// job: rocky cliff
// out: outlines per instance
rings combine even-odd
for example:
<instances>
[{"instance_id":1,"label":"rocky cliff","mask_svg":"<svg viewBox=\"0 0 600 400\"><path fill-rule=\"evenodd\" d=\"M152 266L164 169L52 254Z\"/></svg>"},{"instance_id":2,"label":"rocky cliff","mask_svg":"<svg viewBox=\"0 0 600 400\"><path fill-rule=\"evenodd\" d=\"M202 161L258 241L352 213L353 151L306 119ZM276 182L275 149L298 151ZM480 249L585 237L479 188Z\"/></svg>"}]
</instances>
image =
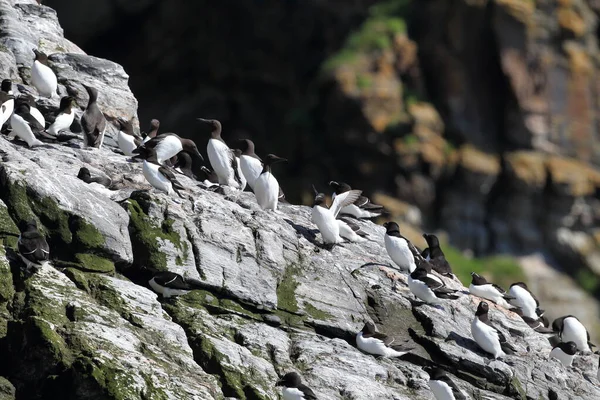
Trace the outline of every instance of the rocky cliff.
<instances>
[{"instance_id":1,"label":"rocky cliff","mask_svg":"<svg viewBox=\"0 0 600 400\"><path fill-rule=\"evenodd\" d=\"M382 244L383 228L367 221L359 223L371 235L368 243L339 245L329 252L320 245L322 239L310 221L310 208L283 204L278 212L260 211L251 193L211 193L183 176L179 178L189 189L181 202L151 190L142 177L140 164L128 162L107 137L103 150L83 149L79 140L30 149L0 137L0 399L65 399L276 399L280 396L273 383L284 373L296 369L321 399L432 399L422 366L438 363L450 371L459 385L474 398L503 399L598 399L600 391L596 377L598 358L594 355L578 356L572 368L565 368L555 360L548 360L549 344L545 337L530 330L515 314L492 306L491 317L520 352L494 362L478 349L470 336L470 323L479 299L463 293L459 299L436 308L416 302L406 286L406 277L393 272ZM0 66L18 84L18 92L37 92L28 85L31 48L38 47L51 54L51 65L59 79L59 92L75 95L82 108L87 99L81 83L91 84L100 90L99 105L110 121L120 116L135 118L137 105L121 66L86 55L76 46L64 39L54 11L35 2L0 1ZM36 218L51 247L51 265L32 275L25 273L15 251L19 222L29 218ZM354 336L367 319L375 321L382 332L414 342L416 350L399 361L373 357L356 350ZM206 287L175 299L162 300L146 284L154 271L169 270L201 280ZM80 166L112 178L116 191L86 184L76 177ZM58 98L38 101L48 109L58 106ZM463 164L471 166L477 158L462 156ZM465 288L455 280L448 284L465 292ZM114 138L116 129L112 126L107 135Z\"/></svg>"}]
</instances>

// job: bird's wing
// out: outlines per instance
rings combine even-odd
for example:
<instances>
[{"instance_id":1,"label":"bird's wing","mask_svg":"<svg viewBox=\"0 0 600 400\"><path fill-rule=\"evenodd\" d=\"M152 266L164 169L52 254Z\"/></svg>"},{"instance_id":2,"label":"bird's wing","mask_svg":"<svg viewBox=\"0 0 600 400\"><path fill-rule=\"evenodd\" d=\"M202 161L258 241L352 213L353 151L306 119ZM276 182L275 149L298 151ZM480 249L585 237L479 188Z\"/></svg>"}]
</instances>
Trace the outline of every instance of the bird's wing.
<instances>
[{"instance_id":1,"label":"bird's wing","mask_svg":"<svg viewBox=\"0 0 600 400\"><path fill-rule=\"evenodd\" d=\"M425 283L428 287L429 288L434 291L439 291L443 292L444 284L439 280L437 280L429 276L427 276L423 278L418 279L421 281ZM454 290L448 289L451 291L448 293L452 292L453 294Z\"/></svg>"},{"instance_id":2,"label":"bird's wing","mask_svg":"<svg viewBox=\"0 0 600 400\"><path fill-rule=\"evenodd\" d=\"M36 262L49 259L49 247L44 237L38 232L27 232L22 234L17 244L19 252L21 255L31 261Z\"/></svg>"},{"instance_id":3,"label":"bird's wing","mask_svg":"<svg viewBox=\"0 0 600 400\"><path fill-rule=\"evenodd\" d=\"M45 127L41 125L39 121L29 113L24 113L26 114L20 114L20 115L29 125L33 133L38 133L44 130L46 128Z\"/></svg>"},{"instance_id":4,"label":"bird's wing","mask_svg":"<svg viewBox=\"0 0 600 400\"><path fill-rule=\"evenodd\" d=\"M242 183L242 180L240 175L240 171L237 157L235 157L235 153L231 150L229 152L229 157L231 168L233 169L235 182L236 181L241 187Z\"/></svg>"},{"instance_id":5,"label":"bird's wing","mask_svg":"<svg viewBox=\"0 0 600 400\"><path fill-rule=\"evenodd\" d=\"M330 209L336 218L340 210L344 207L353 204L358 198L361 195L362 191L358 190L350 190L350 191L342 193L336 196L332 203Z\"/></svg>"},{"instance_id":6,"label":"bird's wing","mask_svg":"<svg viewBox=\"0 0 600 400\"><path fill-rule=\"evenodd\" d=\"M499 293L504 294L507 292L504 289L497 285L493 283L490 283L494 289L495 288Z\"/></svg>"},{"instance_id":7,"label":"bird's wing","mask_svg":"<svg viewBox=\"0 0 600 400\"><path fill-rule=\"evenodd\" d=\"M309 400L317 400L317 398L315 394L310 388L303 384L299 384L297 388L299 390L304 394L304 399Z\"/></svg>"},{"instance_id":8,"label":"bird's wing","mask_svg":"<svg viewBox=\"0 0 600 400\"><path fill-rule=\"evenodd\" d=\"M169 168L165 166L160 166L159 169L159 173L160 173L164 176L170 181L174 188L183 190L185 189L177 179L175 175L170 168Z\"/></svg>"}]
</instances>

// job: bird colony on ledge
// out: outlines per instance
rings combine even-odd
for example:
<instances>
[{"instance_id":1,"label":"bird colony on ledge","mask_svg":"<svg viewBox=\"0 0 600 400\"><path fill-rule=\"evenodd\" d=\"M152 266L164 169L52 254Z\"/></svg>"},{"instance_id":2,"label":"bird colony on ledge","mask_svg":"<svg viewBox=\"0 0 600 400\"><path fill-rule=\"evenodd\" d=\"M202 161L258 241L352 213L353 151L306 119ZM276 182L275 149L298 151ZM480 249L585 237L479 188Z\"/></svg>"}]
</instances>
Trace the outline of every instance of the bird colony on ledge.
<instances>
[{"instance_id":1,"label":"bird colony on ledge","mask_svg":"<svg viewBox=\"0 0 600 400\"><path fill-rule=\"evenodd\" d=\"M222 127L220 121L209 119L197 119L211 131L207 152L211 169L205 166L199 168L205 176L203 180L197 178L192 168L195 163L204 160L194 142L172 133L158 133L161 124L154 118L144 139L135 133L131 121L120 119L117 144L130 162L141 162L144 178L157 190L184 198L185 187L176 179L179 173L199 181L207 190L220 191L225 186L242 191L248 186L254 193L258 204L262 209L277 212L278 202L285 202L285 196L273 172L274 165L287 160L270 153L262 159L255 153L254 143L248 139L240 140L236 149L231 149L222 138ZM548 335L553 348L548 357L557 359L568 369L578 353L591 353L589 334L577 317L569 315L556 319L551 327L536 297L523 282L512 283L508 292L473 272L469 293L485 300L479 303L471 325L472 336L477 345L493 359L503 359L507 354L523 356L488 318L489 301L516 313L536 332ZM384 240L387 254L400 271L408 274L408 288L417 299L442 309L445 303L457 299L463 294L446 286L446 281L456 279L435 235L423 234L429 247L421 251L402 235L396 222L386 222ZM62 97L58 110L46 117L38 110L33 95L25 93L15 98L10 80L4 79L1 85L0 97L1 105L0 124L8 134L10 140L17 138L31 148L49 142L62 142L78 137L68 132L74 123L76 102L72 96ZM371 219L385 214L383 207L372 203L361 192L342 182L330 181L333 192L331 205L327 204L326 196L314 188L315 196L312 211L312 221L320 231L324 247L330 249L343 242L361 242L369 239L354 221L358 219ZM17 250L27 270L37 270L49 261L50 249L44 236L39 232L35 220L21 223ZM360 350L378 357L402 357L415 348L405 343L395 343L393 339L378 331L372 322L366 322L362 330L356 334L356 345ZM83 86L90 99L81 118L84 147L102 148L107 121L97 103L99 92L91 86ZM181 295L202 287L202 283L171 272L159 272L148 283L153 290L166 298ZM40 96L50 98L56 95L57 77L48 65L48 56L36 49L30 80ZM440 367L427 367L430 389L437 400L462 399L468 398ZM299 373L289 371L277 383L285 400L316 399L315 393L303 383ZM87 168L81 168L77 177L84 181L110 187L111 180L92 176ZM174 202L181 201L172 196Z\"/></svg>"}]
</instances>

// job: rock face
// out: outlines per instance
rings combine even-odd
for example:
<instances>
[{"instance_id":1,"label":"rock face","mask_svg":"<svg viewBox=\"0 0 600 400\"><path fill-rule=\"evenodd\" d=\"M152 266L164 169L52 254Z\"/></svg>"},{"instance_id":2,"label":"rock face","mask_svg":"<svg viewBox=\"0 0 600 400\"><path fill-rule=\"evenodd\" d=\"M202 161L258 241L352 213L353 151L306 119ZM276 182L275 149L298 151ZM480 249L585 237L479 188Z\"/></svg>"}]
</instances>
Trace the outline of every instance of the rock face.
<instances>
[{"instance_id":1,"label":"rock face","mask_svg":"<svg viewBox=\"0 0 600 400\"><path fill-rule=\"evenodd\" d=\"M367 242L324 249L318 232L310 221L309 207L282 204L278 212L261 211L251 193L216 194L184 176L178 177L188 189L181 201L154 191L143 180L140 163L130 162L107 140L104 149L82 149L80 140L31 148L0 137L0 397L8 399L278 399L280 391L273 385L283 373L296 370L321 399L415 399L432 398L422 366L440 364L450 371L458 385L473 398L501 399L516 398L598 399L600 391L596 377L598 357L591 354L578 356L572 368L565 368L556 360L547 360L551 348L545 337L532 331L515 314L491 305L490 318L520 351L501 360L492 360L474 345L469 328L479 299L465 293L457 300L435 308L416 301L406 286L406 278L391 269L383 245L383 228L370 222L358 223L370 235ZM136 103L120 66L85 55L62 38L53 11L36 4L16 4L3 1L0 28L10 34L4 36L3 71L13 71L21 92L37 93L27 85L28 58L19 49L37 45L38 38L10 32L10 25L39 17L57 36L48 35L52 66L59 78L61 93L73 91L80 103L86 100L77 82L91 82L101 88L100 107L109 116L135 117ZM17 223L34 217L51 245L51 263L32 275L24 272L16 251ZM368 319L375 321L380 330L398 339L412 341L416 349L401 359L375 358L356 349L353 337ZM205 287L174 299L160 299L146 284L154 272L169 270L200 280ZM477 169L468 182L483 184L501 164L466 146L456 161L457 169ZM80 167L111 177L117 190L86 184L75 177ZM414 115L426 115L428 108L413 109ZM466 291L457 281L448 281L449 286ZM57 97L41 104L57 106ZM423 124L422 133L436 126ZM18 13L25 5L29 12Z\"/></svg>"}]
</instances>

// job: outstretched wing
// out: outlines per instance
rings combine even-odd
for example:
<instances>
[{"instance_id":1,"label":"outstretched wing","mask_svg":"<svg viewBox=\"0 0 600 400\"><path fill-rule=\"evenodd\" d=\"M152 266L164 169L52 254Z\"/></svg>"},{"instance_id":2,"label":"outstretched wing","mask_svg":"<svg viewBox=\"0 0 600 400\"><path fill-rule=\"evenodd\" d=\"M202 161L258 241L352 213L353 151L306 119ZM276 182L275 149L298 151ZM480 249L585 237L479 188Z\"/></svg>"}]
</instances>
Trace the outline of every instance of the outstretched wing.
<instances>
[{"instance_id":1,"label":"outstretched wing","mask_svg":"<svg viewBox=\"0 0 600 400\"><path fill-rule=\"evenodd\" d=\"M336 196L333 201L330 208L335 218L338 215L340 210L344 207L352 204L358 199L362 192L361 190L350 190L350 191L342 193Z\"/></svg>"}]
</instances>

